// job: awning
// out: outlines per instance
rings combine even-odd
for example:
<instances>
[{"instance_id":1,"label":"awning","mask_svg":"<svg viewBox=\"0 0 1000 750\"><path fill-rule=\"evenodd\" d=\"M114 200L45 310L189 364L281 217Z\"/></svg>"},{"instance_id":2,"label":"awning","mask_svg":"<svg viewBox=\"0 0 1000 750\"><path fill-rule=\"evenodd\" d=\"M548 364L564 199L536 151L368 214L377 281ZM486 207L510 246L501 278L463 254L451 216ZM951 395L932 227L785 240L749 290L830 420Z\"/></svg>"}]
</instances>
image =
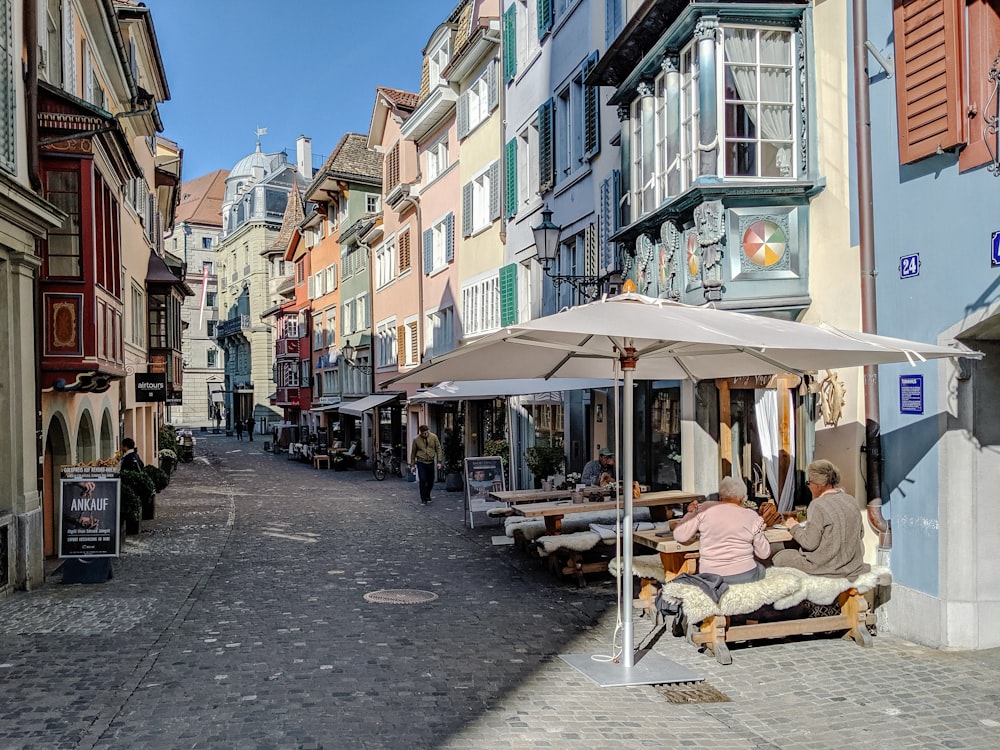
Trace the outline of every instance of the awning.
<instances>
[{"instance_id":1,"label":"awning","mask_svg":"<svg viewBox=\"0 0 1000 750\"><path fill-rule=\"evenodd\" d=\"M571 378L533 379L524 379L471 381L446 381L429 388L421 390L408 400L410 404L437 401L485 399L508 396L536 394L597 388L606 388L614 386L615 381L607 379Z\"/></svg>"},{"instance_id":2,"label":"awning","mask_svg":"<svg viewBox=\"0 0 1000 750\"><path fill-rule=\"evenodd\" d=\"M342 404L343 403L339 402L335 404L323 404L315 406L310 409L311 412L325 412L340 409Z\"/></svg>"},{"instance_id":3,"label":"awning","mask_svg":"<svg viewBox=\"0 0 1000 750\"><path fill-rule=\"evenodd\" d=\"M341 413L356 416L360 416L366 411L394 399L398 398L401 394L395 393L390 394L383 394L371 395L353 402L347 403L342 403L339 407Z\"/></svg>"}]
</instances>

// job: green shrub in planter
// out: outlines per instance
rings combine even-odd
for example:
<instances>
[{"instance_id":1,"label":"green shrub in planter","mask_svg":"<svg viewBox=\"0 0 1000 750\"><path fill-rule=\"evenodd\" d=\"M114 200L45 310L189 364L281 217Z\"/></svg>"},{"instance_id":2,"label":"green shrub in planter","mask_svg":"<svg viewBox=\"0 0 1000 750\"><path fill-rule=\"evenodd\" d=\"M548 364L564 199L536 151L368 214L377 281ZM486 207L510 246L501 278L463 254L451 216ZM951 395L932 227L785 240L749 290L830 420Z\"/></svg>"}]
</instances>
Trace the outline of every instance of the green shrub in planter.
<instances>
[{"instance_id":1,"label":"green shrub in planter","mask_svg":"<svg viewBox=\"0 0 1000 750\"><path fill-rule=\"evenodd\" d=\"M137 495L140 501L139 512L139 520L150 512L143 513L147 509L151 509L156 491L156 486L152 478L143 470L133 470L127 469L120 472L123 490L127 486Z\"/></svg>"},{"instance_id":2,"label":"green shrub in planter","mask_svg":"<svg viewBox=\"0 0 1000 750\"><path fill-rule=\"evenodd\" d=\"M156 492L161 492L170 484L170 478L168 473L157 467L150 465L145 465L143 471L153 480Z\"/></svg>"},{"instance_id":3,"label":"green shrub in planter","mask_svg":"<svg viewBox=\"0 0 1000 750\"><path fill-rule=\"evenodd\" d=\"M121 515L123 520L128 523L138 524L140 522L142 513L142 506L140 498L133 488L123 480L121 486Z\"/></svg>"}]
</instances>

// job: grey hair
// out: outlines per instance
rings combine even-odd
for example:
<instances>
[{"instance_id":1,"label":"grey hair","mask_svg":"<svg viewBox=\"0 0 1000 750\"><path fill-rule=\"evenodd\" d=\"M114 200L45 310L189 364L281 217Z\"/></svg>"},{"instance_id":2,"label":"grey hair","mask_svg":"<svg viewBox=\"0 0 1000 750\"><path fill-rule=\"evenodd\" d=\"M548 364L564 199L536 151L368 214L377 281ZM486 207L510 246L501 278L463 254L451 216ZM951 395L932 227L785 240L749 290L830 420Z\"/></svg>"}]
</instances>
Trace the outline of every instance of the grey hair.
<instances>
[{"instance_id":1,"label":"grey hair","mask_svg":"<svg viewBox=\"0 0 1000 750\"><path fill-rule=\"evenodd\" d=\"M823 486L838 487L841 481L841 474L839 468L830 461L821 459L813 462L807 467L806 474L808 480L818 485Z\"/></svg>"},{"instance_id":2,"label":"grey hair","mask_svg":"<svg viewBox=\"0 0 1000 750\"><path fill-rule=\"evenodd\" d=\"M747 490L745 482L741 478L735 477L724 477L720 483L718 492L720 500L728 499L737 499L741 501L747 499Z\"/></svg>"}]
</instances>

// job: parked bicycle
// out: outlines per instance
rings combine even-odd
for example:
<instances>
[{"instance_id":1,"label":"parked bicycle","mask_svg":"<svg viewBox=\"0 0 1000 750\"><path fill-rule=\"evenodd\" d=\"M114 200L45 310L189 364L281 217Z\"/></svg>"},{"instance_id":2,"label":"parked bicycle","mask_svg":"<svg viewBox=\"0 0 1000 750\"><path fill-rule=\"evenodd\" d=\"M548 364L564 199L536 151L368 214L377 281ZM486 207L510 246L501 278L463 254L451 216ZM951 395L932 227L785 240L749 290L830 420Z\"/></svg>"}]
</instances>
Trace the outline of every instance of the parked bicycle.
<instances>
[{"instance_id":1,"label":"parked bicycle","mask_svg":"<svg viewBox=\"0 0 1000 750\"><path fill-rule=\"evenodd\" d=\"M395 448L388 446L383 446L375 457L372 465L372 469L375 479L381 481L390 473L397 476L402 476L402 464Z\"/></svg>"}]
</instances>

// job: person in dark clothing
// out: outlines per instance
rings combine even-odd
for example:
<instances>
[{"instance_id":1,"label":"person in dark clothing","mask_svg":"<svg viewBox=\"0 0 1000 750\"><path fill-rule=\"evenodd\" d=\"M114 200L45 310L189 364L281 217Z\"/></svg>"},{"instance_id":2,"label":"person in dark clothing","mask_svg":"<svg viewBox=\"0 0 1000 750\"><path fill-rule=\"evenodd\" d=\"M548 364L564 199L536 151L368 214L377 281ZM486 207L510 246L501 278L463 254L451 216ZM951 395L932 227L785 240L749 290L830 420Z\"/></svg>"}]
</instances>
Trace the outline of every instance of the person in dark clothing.
<instances>
[{"instance_id":1,"label":"person in dark clothing","mask_svg":"<svg viewBox=\"0 0 1000 750\"><path fill-rule=\"evenodd\" d=\"M249 442L253 442L253 435L255 424L253 417L248 417L246 421L246 430Z\"/></svg>"},{"instance_id":2,"label":"person in dark clothing","mask_svg":"<svg viewBox=\"0 0 1000 750\"><path fill-rule=\"evenodd\" d=\"M236 435L238 440L242 441L243 432L244 428L244 421L236 418L234 428L235 426Z\"/></svg>"},{"instance_id":3,"label":"person in dark clothing","mask_svg":"<svg viewBox=\"0 0 1000 750\"><path fill-rule=\"evenodd\" d=\"M121 443L123 450L120 467L121 470L142 470L144 463L137 452L134 440L129 437L125 437Z\"/></svg>"},{"instance_id":4,"label":"person in dark clothing","mask_svg":"<svg viewBox=\"0 0 1000 750\"><path fill-rule=\"evenodd\" d=\"M435 470L441 468L442 449L441 444L437 436L431 433L427 425L418 425L418 435L414 439L411 446L409 459L417 476L421 503L426 505L431 502L431 493L435 480Z\"/></svg>"}]
</instances>

